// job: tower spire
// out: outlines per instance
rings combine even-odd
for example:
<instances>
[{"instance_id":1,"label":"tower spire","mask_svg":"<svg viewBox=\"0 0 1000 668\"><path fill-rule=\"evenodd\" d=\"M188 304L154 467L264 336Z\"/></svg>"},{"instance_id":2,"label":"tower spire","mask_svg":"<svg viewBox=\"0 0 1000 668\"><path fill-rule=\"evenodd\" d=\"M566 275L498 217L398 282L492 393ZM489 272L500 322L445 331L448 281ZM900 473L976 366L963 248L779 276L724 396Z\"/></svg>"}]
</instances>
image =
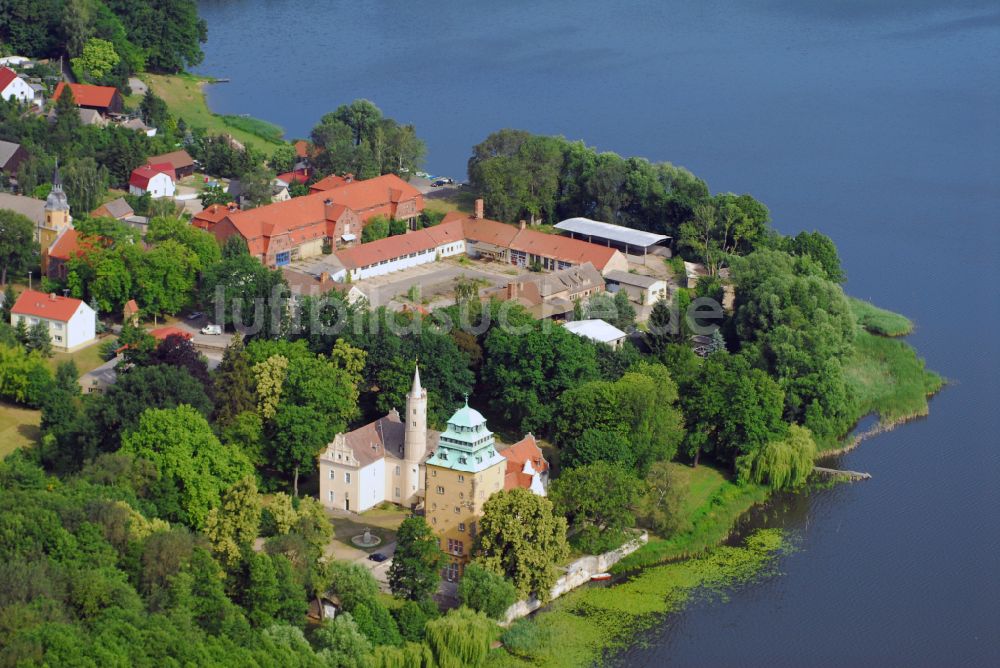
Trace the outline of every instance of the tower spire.
<instances>
[{"instance_id":1,"label":"tower spire","mask_svg":"<svg viewBox=\"0 0 1000 668\"><path fill-rule=\"evenodd\" d=\"M421 396L422 392L422 388L419 375L419 365L415 364L415 370L411 391L411 396L417 397Z\"/></svg>"},{"instance_id":2,"label":"tower spire","mask_svg":"<svg viewBox=\"0 0 1000 668\"><path fill-rule=\"evenodd\" d=\"M62 191L62 185L61 178L59 170L59 166L58 157L56 157L54 171L52 179L52 190Z\"/></svg>"}]
</instances>

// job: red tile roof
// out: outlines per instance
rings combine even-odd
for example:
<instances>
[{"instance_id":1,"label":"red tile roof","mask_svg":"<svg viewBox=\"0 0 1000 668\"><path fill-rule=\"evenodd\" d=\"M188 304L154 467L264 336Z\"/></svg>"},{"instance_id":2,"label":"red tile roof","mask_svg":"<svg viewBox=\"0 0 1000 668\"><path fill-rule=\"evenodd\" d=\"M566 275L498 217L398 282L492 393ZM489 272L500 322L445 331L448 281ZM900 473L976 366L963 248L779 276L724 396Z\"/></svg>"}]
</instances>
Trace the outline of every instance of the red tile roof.
<instances>
[{"instance_id":1,"label":"red tile roof","mask_svg":"<svg viewBox=\"0 0 1000 668\"><path fill-rule=\"evenodd\" d=\"M7 67L2 67L0 70L0 91L3 91L13 80L17 78L17 74L11 69Z\"/></svg>"},{"instance_id":2,"label":"red tile roof","mask_svg":"<svg viewBox=\"0 0 1000 668\"><path fill-rule=\"evenodd\" d=\"M355 269L377 264L383 261L391 261L410 254L436 248L437 244L433 238L423 229L415 232L389 237L349 248L338 252L337 257L347 269Z\"/></svg>"},{"instance_id":3,"label":"red tile roof","mask_svg":"<svg viewBox=\"0 0 1000 668\"><path fill-rule=\"evenodd\" d=\"M331 235L326 221L336 222L346 209L352 209L364 221L381 214L393 217L400 202L416 199L418 213L422 208L422 195L414 188L394 175L386 175L372 179L352 182L334 190L319 192L246 211L235 212L226 217L236 231L246 239L251 255L267 255L270 237L289 234L292 246L298 245L306 241ZM217 232L222 242L231 231L220 225Z\"/></svg>"},{"instance_id":4,"label":"red tile roof","mask_svg":"<svg viewBox=\"0 0 1000 668\"><path fill-rule=\"evenodd\" d=\"M445 215L443 223L463 221L466 239L487 243L578 265L590 262L601 272L617 252L615 249L559 235L546 234L532 229L519 230L519 227L483 218L479 219L464 213L453 211Z\"/></svg>"},{"instance_id":5,"label":"red tile roof","mask_svg":"<svg viewBox=\"0 0 1000 668\"><path fill-rule=\"evenodd\" d=\"M162 173L168 175L172 181L176 181L176 176L174 168L170 163L159 163L157 164L148 164L137 168L132 171L129 182L131 185L144 190L148 189L150 180L158 174Z\"/></svg>"},{"instance_id":6,"label":"red tile roof","mask_svg":"<svg viewBox=\"0 0 1000 668\"><path fill-rule=\"evenodd\" d=\"M127 316L137 314L140 310L135 299L131 299L124 305L123 311Z\"/></svg>"},{"instance_id":7,"label":"red tile roof","mask_svg":"<svg viewBox=\"0 0 1000 668\"><path fill-rule=\"evenodd\" d=\"M208 230L231 213L238 211L234 204L232 209L228 206L216 204L213 204L192 216L191 224L201 229Z\"/></svg>"},{"instance_id":8,"label":"red tile roof","mask_svg":"<svg viewBox=\"0 0 1000 668\"><path fill-rule=\"evenodd\" d=\"M335 189L353 182L354 181L346 177L335 175L330 175L319 180L310 186L310 192L320 192Z\"/></svg>"},{"instance_id":9,"label":"red tile roof","mask_svg":"<svg viewBox=\"0 0 1000 668\"><path fill-rule=\"evenodd\" d=\"M181 149L176 151L147 158L147 164L152 165L165 163L169 163L176 170L194 166L194 159L188 154L186 150Z\"/></svg>"},{"instance_id":10,"label":"red tile roof","mask_svg":"<svg viewBox=\"0 0 1000 668\"><path fill-rule=\"evenodd\" d=\"M459 241L465 241L465 235L462 221L451 221L446 223L444 222L432 227L424 228L424 230L434 241L437 246Z\"/></svg>"},{"instance_id":11,"label":"red tile roof","mask_svg":"<svg viewBox=\"0 0 1000 668\"><path fill-rule=\"evenodd\" d=\"M65 261L82 254L84 250L80 247L79 238L79 234L77 230L71 228L64 231L56 240L48 251L49 258L53 258Z\"/></svg>"},{"instance_id":12,"label":"red tile roof","mask_svg":"<svg viewBox=\"0 0 1000 668\"><path fill-rule=\"evenodd\" d=\"M97 107L112 107L115 95L118 91L113 87L70 83L69 85L72 91L75 102L78 106ZM58 99L67 84L64 82L59 82L52 98L54 101Z\"/></svg>"},{"instance_id":13,"label":"red tile roof","mask_svg":"<svg viewBox=\"0 0 1000 668\"><path fill-rule=\"evenodd\" d=\"M305 140L298 140L293 144L297 157L302 158L309 157L311 147L309 143Z\"/></svg>"},{"instance_id":14,"label":"red tile roof","mask_svg":"<svg viewBox=\"0 0 1000 668\"><path fill-rule=\"evenodd\" d=\"M538 474L546 472L549 467L533 435L529 433L520 441L498 452L506 458L505 489L523 488L529 489L533 479L532 475L523 472L525 462L531 460L533 470Z\"/></svg>"},{"instance_id":15,"label":"red tile roof","mask_svg":"<svg viewBox=\"0 0 1000 668\"><path fill-rule=\"evenodd\" d=\"M293 183L306 183L309 178L308 170L301 169L290 172L283 173L276 176L277 179L290 185Z\"/></svg>"},{"instance_id":16,"label":"red tile roof","mask_svg":"<svg viewBox=\"0 0 1000 668\"><path fill-rule=\"evenodd\" d=\"M166 326L160 328L154 329L149 332L151 336L160 341L164 340L171 335L176 335L181 336L186 339L192 339L192 333L174 326Z\"/></svg>"},{"instance_id":17,"label":"red tile roof","mask_svg":"<svg viewBox=\"0 0 1000 668\"><path fill-rule=\"evenodd\" d=\"M84 302L74 298L58 296L54 294L47 294L32 290L24 290L19 296L11 310L11 314L25 315L63 322L68 322Z\"/></svg>"},{"instance_id":18,"label":"red tile roof","mask_svg":"<svg viewBox=\"0 0 1000 668\"><path fill-rule=\"evenodd\" d=\"M618 251L615 249L559 235L547 234L533 230L526 229L519 232L511 245L512 249L536 255L569 262L575 265L580 265L590 261L599 271L603 271L605 267Z\"/></svg>"}]
</instances>

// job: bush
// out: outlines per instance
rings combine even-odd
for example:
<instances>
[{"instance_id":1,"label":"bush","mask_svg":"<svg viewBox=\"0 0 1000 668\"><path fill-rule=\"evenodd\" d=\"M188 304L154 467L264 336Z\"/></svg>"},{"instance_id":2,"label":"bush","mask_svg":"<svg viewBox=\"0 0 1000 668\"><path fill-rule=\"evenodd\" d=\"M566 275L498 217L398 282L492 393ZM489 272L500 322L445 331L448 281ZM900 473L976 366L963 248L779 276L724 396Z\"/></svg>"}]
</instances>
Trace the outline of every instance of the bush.
<instances>
[{"instance_id":1,"label":"bush","mask_svg":"<svg viewBox=\"0 0 1000 668\"><path fill-rule=\"evenodd\" d=\"M459 582L457 591L459 599L463 604L474 610L482 612L492 619L501 619L512 604L516 601L517 595L515 587L503 577L473 561L468 565L462 578Z\"/></svg>"},{"instance_id":2,"label":"bush","mask_svg":"<svg viewBox=\"0 0 1000 668\"><path fill-rule=\"evenodd\" d=\"M551 631L547 628L543 629L542 627L528 619L521 619L515 623L501 635L500 639L507 651L516 656L530 660L538 659L543 654L551 639Z\"/></svg>"}]
</instances>

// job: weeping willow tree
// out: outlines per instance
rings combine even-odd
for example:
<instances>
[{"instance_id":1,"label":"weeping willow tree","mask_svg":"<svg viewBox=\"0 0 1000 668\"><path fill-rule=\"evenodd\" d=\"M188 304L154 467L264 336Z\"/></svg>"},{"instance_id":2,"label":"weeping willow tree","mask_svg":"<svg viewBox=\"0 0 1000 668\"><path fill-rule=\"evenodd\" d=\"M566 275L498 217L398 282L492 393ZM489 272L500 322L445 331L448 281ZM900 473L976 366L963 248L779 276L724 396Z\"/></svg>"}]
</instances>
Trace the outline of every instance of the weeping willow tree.
<instances>
[{"instance_id":1,"label":"weeping willow tree","mask_svg":"<svg viewBox=\"0 0 1000 668\"><path fill-rule=\"evenodd\" d=\"M372 668L428 668L434 666L434 657L429 647L425 644L410 642L403 647L381 646L376 648L372 662L368 665Z\"/></svg>"},{"instance_id":2,"label":"weeping willow tree","mask_svg":"<svg viewBox=\"0 0 1000 668\"><path fill-rule=\"evenodd\" d=\"M430 648L439 668L460 668L481 666L486 658L492 636L493 625L483 613L475 612L468 608L462 607L451 611L445 616L427 623L425 630L425 641Z\"/></svg>"},{"instance_id":3,"label":"weeping willow tree","mask_svg":"<svg viewBox=\"0 0 1000 668\"><path fill-rule=\"evenodd\" d=\"M762 485L766 485L775 490L792 489L804 483L812 469L817 449L811 433L808 429L797 425L792 425L785 439L770 442L756 451L740 457L737 461L739 481Z\"/></svg>"}]
</instances>

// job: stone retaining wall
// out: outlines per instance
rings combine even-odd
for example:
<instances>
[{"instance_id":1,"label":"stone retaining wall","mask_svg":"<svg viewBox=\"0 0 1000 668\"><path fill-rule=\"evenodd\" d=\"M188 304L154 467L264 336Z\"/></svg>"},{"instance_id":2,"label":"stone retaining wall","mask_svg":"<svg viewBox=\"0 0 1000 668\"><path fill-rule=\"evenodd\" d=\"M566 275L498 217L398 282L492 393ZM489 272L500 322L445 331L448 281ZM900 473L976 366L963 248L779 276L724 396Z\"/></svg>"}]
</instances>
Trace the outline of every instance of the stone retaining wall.
<instances>
[{"instance_id":1,"label":"stone retaining wall","mask_svg":"<svg viewBox=\"0 0 1000 668\"><path fill-rule=\"evenodd\" d=\"M588 555L577 560L565 567L566 574L557 580L551 591L550 601L590 581L592 576L596 574L606 572L615 564L626 556L634 552L648 542L648 533L644 531L640 534L616 549L600 555ZM501 625L508 626L514 621L527 615L542 607L543 603L535 598L515 602L507 611Z\"/></svg>"}]
</instances>

